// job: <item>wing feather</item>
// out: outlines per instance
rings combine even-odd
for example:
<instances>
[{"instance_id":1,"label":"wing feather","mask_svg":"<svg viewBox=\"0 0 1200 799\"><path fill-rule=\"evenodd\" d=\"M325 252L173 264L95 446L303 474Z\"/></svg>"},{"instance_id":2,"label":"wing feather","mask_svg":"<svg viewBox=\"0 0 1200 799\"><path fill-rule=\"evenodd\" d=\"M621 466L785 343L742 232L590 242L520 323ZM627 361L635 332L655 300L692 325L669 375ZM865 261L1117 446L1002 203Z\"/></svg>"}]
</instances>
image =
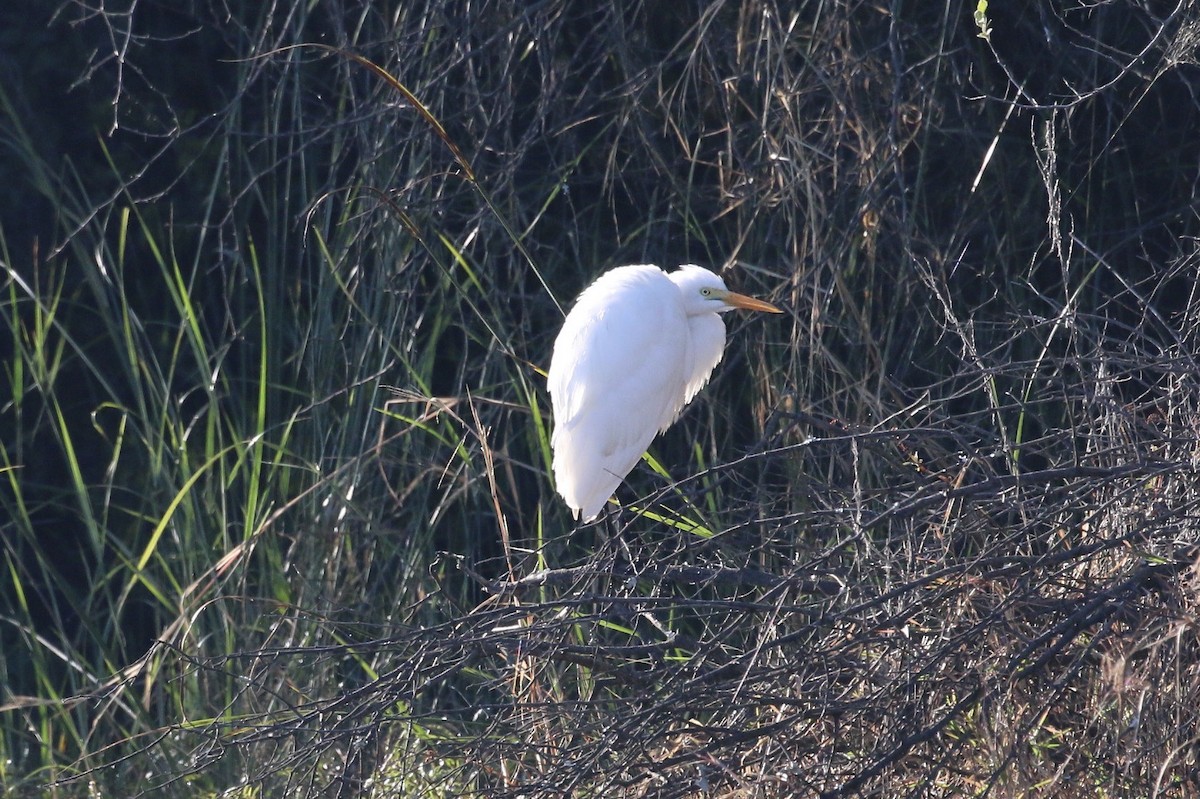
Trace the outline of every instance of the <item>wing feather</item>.
<instances>
[{"instance_id":1,"label":"wing feather","mask_svg":"<svg viewBox=\"0 0 1200 799\"><path fill-rule=\"evenodd\" d=\"M658 431L666 428L682 409L690 361L688 324L680 292L662 270L646 264L610 270L583 292L556 339L548 381L556 423L552 439L556 485L568 504L587 521L595 517L626 474L633 468Z\"/></svg>"}]
</instances>

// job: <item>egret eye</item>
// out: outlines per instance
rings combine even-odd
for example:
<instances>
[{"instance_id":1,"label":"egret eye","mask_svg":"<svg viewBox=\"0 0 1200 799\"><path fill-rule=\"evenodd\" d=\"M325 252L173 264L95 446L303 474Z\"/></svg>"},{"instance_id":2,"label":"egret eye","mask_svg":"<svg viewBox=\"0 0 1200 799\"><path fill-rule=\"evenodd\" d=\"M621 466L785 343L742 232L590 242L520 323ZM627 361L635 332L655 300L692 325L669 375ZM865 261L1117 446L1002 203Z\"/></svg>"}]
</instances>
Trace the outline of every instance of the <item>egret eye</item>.
<instances>
[{"instance_id":1,"label":"egret eye","mask_svg":"<svg viewBox=\"0 0 1200 799\"><path fill-rule=\"evenodd\" d=\"M704 297L708 297L712 296L712 290L706 287L701 289L701 295Z\"/></svg>"}]
</instances>

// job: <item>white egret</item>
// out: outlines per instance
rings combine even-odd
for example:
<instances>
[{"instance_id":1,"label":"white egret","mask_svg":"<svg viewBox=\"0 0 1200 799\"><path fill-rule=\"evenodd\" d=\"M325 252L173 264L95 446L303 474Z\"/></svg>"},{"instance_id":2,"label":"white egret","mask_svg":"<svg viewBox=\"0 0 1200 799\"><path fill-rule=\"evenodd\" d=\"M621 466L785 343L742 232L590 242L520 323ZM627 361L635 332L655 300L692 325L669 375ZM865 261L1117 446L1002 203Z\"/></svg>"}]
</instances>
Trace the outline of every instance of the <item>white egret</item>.
<instances>
[{"instance_id":1,"label":"white egret","mask_svg":"<svg viewBox=\"0 0 1200 799\"><path fill-rule=\"evenodd\" d=\"M655 265L628 265L607 271L581 293L555 341L548 381L554 416L553 469L557 490L577 517L589 521L597 516L622 479L632 469L657 433L666 429L706 382L722 357L726 331L720 313L736 308L775 313L782 311L766 302L730 291L719 276L697 265L685 265L669 275Z\"/></svg>"}]
</instances>

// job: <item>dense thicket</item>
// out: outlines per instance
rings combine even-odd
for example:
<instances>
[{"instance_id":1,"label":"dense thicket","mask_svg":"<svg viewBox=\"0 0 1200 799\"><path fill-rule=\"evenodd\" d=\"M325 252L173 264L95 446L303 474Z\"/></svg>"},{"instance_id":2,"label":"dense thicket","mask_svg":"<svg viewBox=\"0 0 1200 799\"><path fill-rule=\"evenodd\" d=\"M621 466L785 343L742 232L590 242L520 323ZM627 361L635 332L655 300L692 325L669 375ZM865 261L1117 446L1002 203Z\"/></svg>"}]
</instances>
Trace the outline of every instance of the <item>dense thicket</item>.
<instances>
[{"instance_id":1,"label":"dense thicket","mask_svg":"<svg viewBox=\"0 0 1200 799\"><path fill-rule=\"evenodd\" d=\"M0 790L126 796L133 779L145 795L812 796L1188 796L1200 788L1198 441L1197 179L1200 174L1200 8L1196 2L870 3L836 0L659 3L130 0L124 7L75 1L0 7L0 252L5 368L0 374ZM543 367L564 306L600 270L640 261L705 264L789 311L782 319L731 320L731 343L714 382L618 493L624 509L578 531L551 487Z\"/></svg>"}]
</instances>

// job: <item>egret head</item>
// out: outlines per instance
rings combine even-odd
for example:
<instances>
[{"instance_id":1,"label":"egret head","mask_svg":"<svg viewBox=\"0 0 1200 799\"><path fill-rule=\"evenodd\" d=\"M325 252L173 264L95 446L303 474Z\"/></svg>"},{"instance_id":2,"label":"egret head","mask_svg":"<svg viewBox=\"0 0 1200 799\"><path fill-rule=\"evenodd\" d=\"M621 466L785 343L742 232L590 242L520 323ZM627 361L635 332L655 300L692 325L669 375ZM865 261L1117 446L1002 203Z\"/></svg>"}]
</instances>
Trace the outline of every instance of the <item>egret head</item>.
<instances>
[{"instance_id":1,"label":"egret head","mask_svg":"<svg viewBox=\"0 0 1200 799\"><path fill-rule=\"evenodd\" d=\"M728 290L723 280L715 273L698 265L689 264L681 266L669 276L683 294L686 309L689 316L704 313L723 313L735 308L772 313L781 313L780 309L764 301Z\"/></svg>"}]
</instances>

